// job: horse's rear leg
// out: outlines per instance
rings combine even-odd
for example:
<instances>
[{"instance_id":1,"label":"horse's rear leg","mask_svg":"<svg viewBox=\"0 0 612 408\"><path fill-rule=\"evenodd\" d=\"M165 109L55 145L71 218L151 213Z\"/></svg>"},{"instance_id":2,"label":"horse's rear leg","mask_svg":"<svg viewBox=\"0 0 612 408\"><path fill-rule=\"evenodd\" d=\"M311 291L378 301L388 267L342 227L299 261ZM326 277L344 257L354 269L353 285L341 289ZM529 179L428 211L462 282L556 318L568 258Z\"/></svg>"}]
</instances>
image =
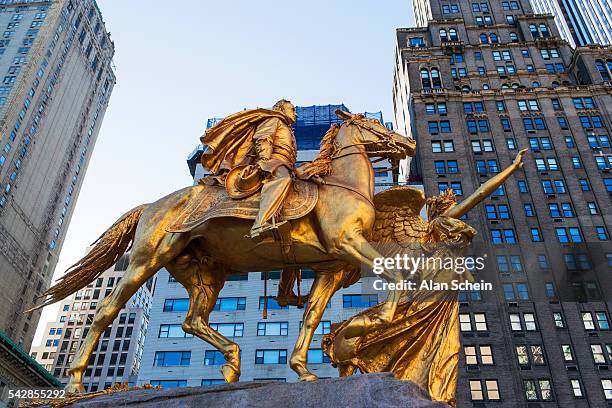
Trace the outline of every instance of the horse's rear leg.
<instances>
[{"instance_id":1,"label":"horse's rear leg","mask_svg":"<svg viewBox=\"0 0 612 408\"><path fill-rule=\"evenodd\" d=\"M167 234L160 239L158 245L154 245L149 234L145 234L141 237L136 236L134 245L131 252L130 263L122 278L109 295L100 302L95 314L92 324L87 334L75 356L69 370L70 379L66 387L66 392L83 392L82 379L84 371L88 364L91 355L102 333L115 319L119 312L140 287L162 267L172 260L184 248L186 237L176 234Z\"/></svg>"},{"instance_id":2,"label":"horse's rear leg","mask_svg":"<svg viewBox=\"0 0 612 408\"><path fill-rule=\"evenodd\" d=\"M69 382L65 388L66 392L83 392L82 379L84 370L88 364L91 354L96 346L101 334L115 319L118 313L140 287L152 276L157 272L158 268L147 265L143 266L135 265L134 267L130 266L110 295L102 300L97 309L91 326L84 340L76 354L70 367L69 373L70 377Z\"/></svg>"},{"instance_id":3,"label":"horse's rear leg","mask_svg":"<svg viewBox=\"0 0 612 408\"><path fill-rule=\"evenodd\" d=\"M221 371L226 382L237 382L240 376L240 349L238 345L211 328L209 324L209 316L216 302L218 295L224 284L225 279L222 271L218 271L220 276L215 276L214 283L208 283L211 279L202 278L203 283L196 284L189 282L184 283L190 297L189 310L182 327L185 332L192 334L209 343L223 353L226 362L222 367ZM201 267L200 274L207 274L210 272L204 271Z\"/></svg>"}]
</instances>

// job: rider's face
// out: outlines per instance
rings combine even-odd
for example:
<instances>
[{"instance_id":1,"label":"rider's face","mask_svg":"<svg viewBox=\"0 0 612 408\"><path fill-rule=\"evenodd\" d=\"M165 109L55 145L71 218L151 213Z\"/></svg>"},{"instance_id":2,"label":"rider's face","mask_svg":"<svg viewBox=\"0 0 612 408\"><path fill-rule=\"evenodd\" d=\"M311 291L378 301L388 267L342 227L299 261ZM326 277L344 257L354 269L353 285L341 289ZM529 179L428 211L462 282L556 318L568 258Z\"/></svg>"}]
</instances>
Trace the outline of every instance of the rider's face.
<instances>
[{"instance_id":1,"label":"rider's face","mask_svg":"<svg viewBox=\"0 0 612 408\"><path fill-rule=\"evenodd\" d=\"M292 121L294 124L297 119L297 114L295 108L292 104L288 103L287 103L283 105L283 113L289 117Z\"/></svg>"}]
</instances>

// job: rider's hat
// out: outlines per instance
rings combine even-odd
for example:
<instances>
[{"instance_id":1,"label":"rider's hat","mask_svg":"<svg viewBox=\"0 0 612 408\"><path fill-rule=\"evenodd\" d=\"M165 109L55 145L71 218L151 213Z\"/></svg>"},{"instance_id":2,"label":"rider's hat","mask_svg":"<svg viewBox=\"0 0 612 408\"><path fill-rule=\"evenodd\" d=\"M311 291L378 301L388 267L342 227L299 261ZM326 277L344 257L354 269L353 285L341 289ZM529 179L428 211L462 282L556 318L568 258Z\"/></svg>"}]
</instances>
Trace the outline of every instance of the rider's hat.
<instances>
[{"instance_id":1,"label":"rider's hat","mask_svg":"<svg viewBox=\"0 0 612 408\"><path fill-rule=\"evenodd\" d=\"M227 192L230 197L234 199L239 199L247 197L256 193L262 187L262 176L257 165L241 165L234 168L227 174L225 182Z\"/></svg>"}]
</instances>

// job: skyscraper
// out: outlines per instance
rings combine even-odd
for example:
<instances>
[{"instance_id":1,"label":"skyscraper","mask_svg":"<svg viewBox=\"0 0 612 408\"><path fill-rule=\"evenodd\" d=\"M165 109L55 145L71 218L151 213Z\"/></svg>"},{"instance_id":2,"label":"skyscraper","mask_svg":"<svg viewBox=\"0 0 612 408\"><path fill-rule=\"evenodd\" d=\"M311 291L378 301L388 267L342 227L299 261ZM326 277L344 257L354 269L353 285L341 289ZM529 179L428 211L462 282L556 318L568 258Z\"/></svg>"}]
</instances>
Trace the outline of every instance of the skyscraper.
<instances>
[{"instance_id":1,"label":"skyscraper","mask_svg":"<svg viewBox=\"0 0 612 408\"><path fill-rule=\"evenodd\" d=\"M398 128L417 140L417 153L408 170L413 178L421 178L427 197L452 188L460 201L475 191L483 182L510 164L520 149L529 147L524 166L490 197L469 213L465 221L478 231L472 250L476 256L487 256L485 269L477 276L494 284L494 291L460 293L460 324L462 347L457 406L553 406L570 407L605 406L612 401L612 334L610 330L610 274L612 266L611 230L612 226L612 149L610 140L612 95L612 47L593 46L574 49L562 39L551 15L535 15L528 1L460 1L415 0L416 20L428 22L426 27L398 29L393 101Z\"/></svg>"},{"instance_id":2,"label":"skyscraper","mask_svg":"<svg viewBox=\"0 0 612 408\"><path fill-rule=\"evenodd\" d=\"M263 319L262 313L264 302L264 274L259 272L231 276L222 290L210 318L211 327L241 345L242 371L241 380L261 380L294 381L298 378L287 364L301 326L303 310L292 306L281 308L273 297L277 291L280 272L268 272L268 319ZM224 382L219 369L224 362L223 355L212 346L182 331L181 326L186 314L188 303L187 291L163 268L158 277L141 369L138 379L139 384L150 383L167 387L207 385ZM328 357L321 350L321 340L323 335L330 332L332 322L340 322L355 314L361 309L375 305L382 300L382 295L373 290L368 278L364 278L354 285L335 294L324 313L322 321L315 334L308 356L309 368L320 377L337 376L337 370L330 365ZM336 109L349 110L343 105L324 105L320 106L296 107L298 119L294 126L298 151L297 164L314 159L318 153L319 142L332 123L343 122L334 113ZM395 182L393 173L384 169L389 163L380 162L375 164L377 190L386 188ZM196 183L203 175L204 171L199 161L203 147L199 146L188 158L189 169ZM301 294L307 294L315 276L311 270L302 270ZM382 114L378 112L364 114L383 122ZM209 119L207 127L214 126L220 119Z\"/></svg>"},{"instance_id":3,"label":"skyscraper","mask_svg":"<svg viewBox=\"0 0 612 408\"><path fill-rule=\"evenodd\" d=\"M147 331L155 281L153 276L132 297L122 309L114 321L103 333L84 373L84 386L86 391L94 391L104 389L116 383L128 383L134 386L139 371L144 342ZM35 359L64 384L68 383L68 370L81 341L86 335L92 322L98 303L108 295L121 279L129 263L129 252L121 257L113 267L103 273L93 282L61 302L56 320L46 324L41 343L31 348L31 356Z\"/></svg>"},{"instance_id":4,"label":"skyscraper","mask_svg":"<svg viewBox=\"0 0 612 408\"><path fill-rule=\"evenodd\" d=\"M0 296L4 302L0 312L0 330L28 350L41 312L24 314L25 310L33 305L34 298L48 288L107 106L115 81L112 65L114 48L95 1L63 0L59 1L3 0L0 4L0 79L0 202L0 278L3 283L0 287Z\"/></svg>"},{"instance_id":5,"label":"skyscraper","mask_svg":"<svg viewBox=\"0 0 612 408\"><path fill-rule=\"evenodd\" d=\"M530 0L532 6L535 13L542 14L552 14L555 18L555 22L562 38L569 42L573 47L591 44L609 45L612 44L612 6L610 2L606 0Z\"/></svg>"}]
</instances>

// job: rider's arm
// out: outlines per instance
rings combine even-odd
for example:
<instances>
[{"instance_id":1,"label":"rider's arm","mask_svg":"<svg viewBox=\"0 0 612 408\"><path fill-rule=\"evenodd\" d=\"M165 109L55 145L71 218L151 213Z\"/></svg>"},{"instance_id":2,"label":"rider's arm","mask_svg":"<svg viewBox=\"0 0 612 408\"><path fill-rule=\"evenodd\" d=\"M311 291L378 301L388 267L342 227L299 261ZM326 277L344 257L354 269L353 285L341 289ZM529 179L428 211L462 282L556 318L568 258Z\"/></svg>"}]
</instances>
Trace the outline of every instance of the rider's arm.
<instances>
[{"instance_id":1,"label":"rider's arm","mask_svg":"<svg viewBox=\"0 0 612 408\"><path fill-rule=\"evenodd\" d=\"M279 119L275 118L270 118L259 124L253 137L257 151L258 159L266 160L271 158L273 151L273 142L277 129Z\"/></svg>"}]
</instances>

